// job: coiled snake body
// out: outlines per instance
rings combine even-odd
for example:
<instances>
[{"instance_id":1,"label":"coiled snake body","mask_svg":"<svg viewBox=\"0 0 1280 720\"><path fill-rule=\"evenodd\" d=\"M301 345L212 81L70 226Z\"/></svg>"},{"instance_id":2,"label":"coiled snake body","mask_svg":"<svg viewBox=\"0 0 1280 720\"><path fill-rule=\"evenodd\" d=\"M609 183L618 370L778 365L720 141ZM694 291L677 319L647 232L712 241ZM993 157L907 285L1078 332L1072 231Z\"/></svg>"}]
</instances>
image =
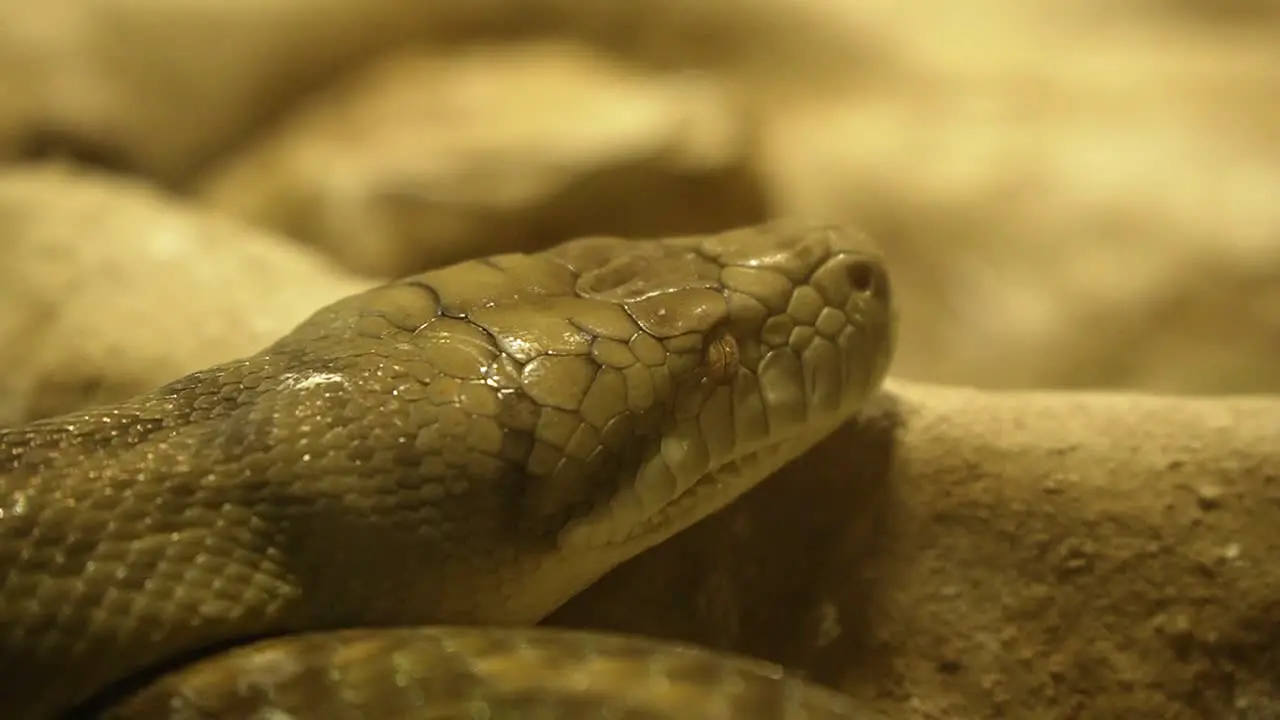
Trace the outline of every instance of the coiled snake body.
<instances>
[{"instance_id":1,"label":"coiled snake body","mask_svg":"<svg viewBox=\"0 0 1280 720\"><path fill-rule=\"evenodd\" d=\"M107 714L132 718L753 717L844 717L840 695L773 677L771 667L632 639L511 627L533 624L613 567L727 504L850 417L882 380L893 348L893 314L882 259L866 239L843 228L778 223L719 234L648 241L585 237L540 253L498 255L414 276L333 303L261 353L189 375L136 399L2 432L0 443L0 717L53 718L112 696Z\"/></svg>"}]
</instances>

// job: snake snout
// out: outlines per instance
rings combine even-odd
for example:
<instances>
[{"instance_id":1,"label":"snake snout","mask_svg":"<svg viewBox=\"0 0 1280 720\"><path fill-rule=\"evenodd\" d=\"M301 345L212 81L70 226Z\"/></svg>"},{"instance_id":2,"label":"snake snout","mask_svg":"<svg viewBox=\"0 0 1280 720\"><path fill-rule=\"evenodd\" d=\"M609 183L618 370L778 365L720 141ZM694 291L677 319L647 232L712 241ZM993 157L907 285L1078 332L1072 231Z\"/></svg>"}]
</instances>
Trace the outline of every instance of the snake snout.
<instances>
[{"instance_id":1,"label":"snake snout","mask_svg":"<svg viewBox=\"0 0 1280 720\"><path fill-rule=\"evenodd\" d=\"M784 308L764 321L753 348L743 348L744 354L759 357L754 367L762 402L763 422L741 427L737 440L740 445L780 442L793 433L806 433L815 425L861 404L881 382L894 341L894 318L888 274L879 255L864 248L833 252L807 276L793 285Z\"/></svg>"}]
</instances>

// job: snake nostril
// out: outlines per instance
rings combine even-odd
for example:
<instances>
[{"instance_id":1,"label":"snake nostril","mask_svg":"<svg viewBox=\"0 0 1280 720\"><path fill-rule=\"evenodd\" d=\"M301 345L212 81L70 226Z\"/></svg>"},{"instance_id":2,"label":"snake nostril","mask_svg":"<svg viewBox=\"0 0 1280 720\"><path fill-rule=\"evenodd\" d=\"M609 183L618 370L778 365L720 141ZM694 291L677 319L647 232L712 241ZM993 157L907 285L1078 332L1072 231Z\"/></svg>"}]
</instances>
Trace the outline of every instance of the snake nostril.
<instances>
[{"instance_id":1,"label":"snake nostril","mask_svg":"<svg viewBox=\"0 0 1280 720\"><path fill-rule=\"evenodd\" d=\"M871 295L883 294L887 289L886 284L878 266L874 263L867 261L852 261L846 267L846 275L850 286L856 293Z\"/></svg>"}]
</instances>

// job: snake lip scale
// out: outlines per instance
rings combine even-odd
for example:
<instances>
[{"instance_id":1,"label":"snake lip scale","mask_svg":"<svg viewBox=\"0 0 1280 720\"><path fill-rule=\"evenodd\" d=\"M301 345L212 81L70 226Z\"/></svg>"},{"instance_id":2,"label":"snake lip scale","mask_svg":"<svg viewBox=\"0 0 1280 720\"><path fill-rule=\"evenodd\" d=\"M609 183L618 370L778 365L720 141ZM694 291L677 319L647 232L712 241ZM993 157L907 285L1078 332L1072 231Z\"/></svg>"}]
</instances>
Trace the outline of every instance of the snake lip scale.
<instances>
[{"instance_id":1,"label":"snake lip scale","mask_svg":"<svg viewBox=\"0 0 1280 720\"><path fill-rule=\"evenodd\" d=\"M884 380L895 347L897 317L882 256L869 239L848 228L793 220L711 234L648 240L582 237L542 251L482 257L395 281L328 304L263 351L188 375L140 397L0 431L0 718L44 720L91 708L132 720L236 718L650 718L857 718L835 695L741 659L644 640L570 631L526 630L611 569L724 507L853 417Z\"/></svg>"}]
</instances>

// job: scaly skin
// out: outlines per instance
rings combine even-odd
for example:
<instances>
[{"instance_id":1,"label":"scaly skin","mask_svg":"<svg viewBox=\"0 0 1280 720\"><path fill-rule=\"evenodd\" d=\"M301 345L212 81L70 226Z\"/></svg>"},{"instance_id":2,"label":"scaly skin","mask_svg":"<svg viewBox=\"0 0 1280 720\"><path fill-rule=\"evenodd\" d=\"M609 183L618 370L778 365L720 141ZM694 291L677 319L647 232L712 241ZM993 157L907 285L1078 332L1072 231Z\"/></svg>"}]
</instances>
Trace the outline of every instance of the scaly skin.
<instances>
[{"instance_id":1,"label":"scaly skin","mask_svg":"<svg viewBox=\"0 0 1280 720\"><path fill-rule=\"evenodd\" d=\"M641 242L588 237L534 255L499 255L407 278L328 305L262 353L195 373L125 403L31 424L0 434L0 704L6 718L47 718L160 671L266 636L331 629L454 624L507 626L533 624L611 568L727 504L851 416L882 381L894 346L894 315L882 259L868 240L844 228L775 224L714 235ZM307 717L346 717L304 707L291 710Z\"/></svg>"},{"instance_id":2,"label":"scaly skin","mask_svg":"<svg viewBox=\"0 0 1280 720\"><path fill-rule=\"evenodd\" d=\"M309 720L482 718L524 720L789 720L882 719L840 694L786 675L771 664L643 638L545 628L434 627L333 631L258 642L185 668L164 678L112 709L105 720L240 720L244 718L305 717Z\"/></svg>"}]
</instances>

